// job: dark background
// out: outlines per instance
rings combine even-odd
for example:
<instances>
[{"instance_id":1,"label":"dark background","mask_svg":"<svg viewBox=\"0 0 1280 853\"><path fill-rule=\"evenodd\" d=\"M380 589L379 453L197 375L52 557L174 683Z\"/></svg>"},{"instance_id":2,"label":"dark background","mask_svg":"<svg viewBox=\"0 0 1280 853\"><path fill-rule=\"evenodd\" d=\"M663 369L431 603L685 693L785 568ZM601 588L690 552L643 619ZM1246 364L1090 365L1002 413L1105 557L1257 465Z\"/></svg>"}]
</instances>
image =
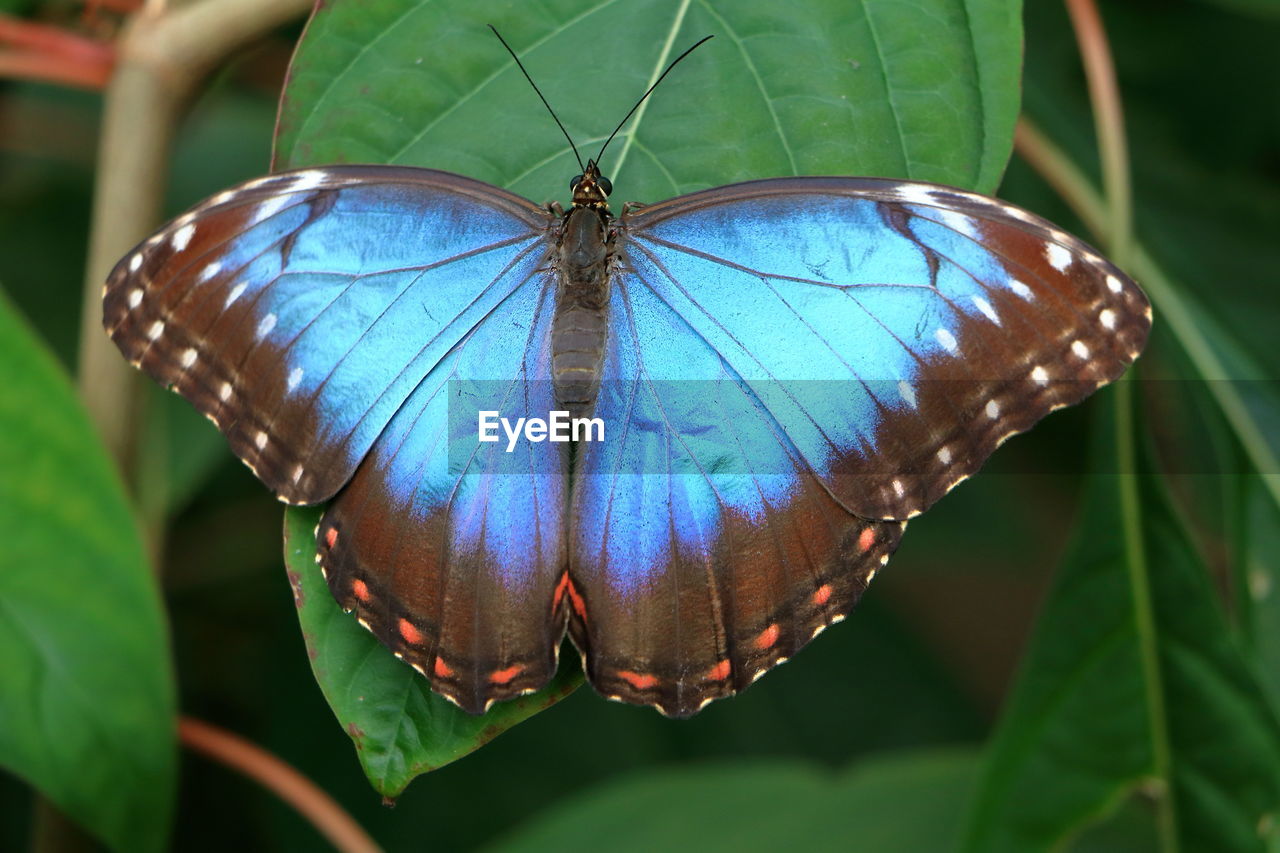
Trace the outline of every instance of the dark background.
<instances>
[{"instance_id":1,"label":"dark background","mask_svg":"<svg viewBox=\"0 0 1280 853\"><path fill-rule=\"evenodd\" d=\"M585 688L473 754L414 782L393 810L381 805L313 681L281 560L280 507L228 453L177 517L167 544L165 582L183 710L242 734L291 762L337 798L388 849L469 847L496 838L566 797L641 769L747 756L801 757L836 769L864 756L937 745L981 745L994 725L1040 601L1071 531L1090 415L1080 408L1060 413L998 452L988 469L912 524L896 557L851 618L737 699L715 703L691 721L670 721L649 710L604 702ZM1103 4L1129 122L1139 234L1159 257L1274 374L1280 362L1275 345L1280 261L1280 62L1280 27L1274 17L1233 13L1223 4L1154 0ZM25 82L0 84L0 281L66 365L73 371L99 112L99 96ZM245 52L206 86L183 125L173 167L168 210L175 213L206 195L267 169L277 95L298 29L292 28ZM176 850L324 849L324 843L292 811L242 777L184 752ZM1072 31L1060 4L1036 2L1026 8L1025 110L1058 142L1092 169L1093 135ZM1016 157L999 194L1080 233L1083 228ZM32 794L14 778L0 775L0 847L24 845ZM1213 478L1183 478L1176 486L1185 499L1213 506ZM1196 453L1192 437L1177 452ZM1138 831L1123 846L1143 845ZM663 96L679 98L678 81ZM1212 542L1213 511L1204 525Z\"/></svg>"}]
</instances>

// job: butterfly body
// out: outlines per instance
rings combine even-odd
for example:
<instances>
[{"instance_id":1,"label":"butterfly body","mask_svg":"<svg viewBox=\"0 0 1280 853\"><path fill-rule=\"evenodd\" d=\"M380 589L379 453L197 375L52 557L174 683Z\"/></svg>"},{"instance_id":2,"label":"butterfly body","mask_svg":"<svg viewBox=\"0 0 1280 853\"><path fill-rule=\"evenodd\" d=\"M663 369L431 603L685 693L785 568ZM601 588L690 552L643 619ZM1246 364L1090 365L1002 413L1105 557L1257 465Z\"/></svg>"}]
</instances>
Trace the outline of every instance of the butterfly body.
<instances>
[{"instance_id":1,"label":"butterfly body","mask_svg":"<svg viewBox=\"0 0 1280 853\"><path fill-rule=\"evenodd\" d=\"M557 271L559 278L552 326L553 346L553 378L557 402L578 417L590 412L600 380L600 371L607 331L608 313L610 247L608 241L609 216L606 210L576 205L565 217L559 244Z\"/></svg>"},{"instance_id":2,"label":"butterfly body","mask_svg":"<svg viewBox=\"0 0 1280 853\"><path fill-rule=\"evenodd\" d=\"M858 178L778 178L706 190L611 216L607 184L592 164L575 184L575 205L563 215L481 182L433 170L339 165L270 176L221 193L166 226L122 260L106 283L103 322L127 358L205 411L269 488L289 503L329 503L317 531L317 559L337 600L440 693L473 713L546 684L566 632L582 655L587 678L603 694L683 717L744 687L846 614L897 545L906 522L974 472L1001 441L1120 375L1145 345L1151 314L1142 290L1089 247L1026 211L972 193L929 184ZM530 432L501 442L483 436L476 417L490 411L529 421L564 409L602 422L600 440L556 441Z\"/></svg>"}]
</instances>

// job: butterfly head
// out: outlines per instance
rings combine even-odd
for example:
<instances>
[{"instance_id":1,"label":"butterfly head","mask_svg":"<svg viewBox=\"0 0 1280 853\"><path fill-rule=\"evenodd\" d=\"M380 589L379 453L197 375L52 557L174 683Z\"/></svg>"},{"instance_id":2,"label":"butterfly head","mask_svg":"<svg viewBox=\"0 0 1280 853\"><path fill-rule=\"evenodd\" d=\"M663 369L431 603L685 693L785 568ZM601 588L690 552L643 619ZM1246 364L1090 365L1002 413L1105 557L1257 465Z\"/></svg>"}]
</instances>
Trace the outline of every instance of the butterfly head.
<instances>
[{"instance_id":1,"label":"butterfly head","mask_svg":"<svg viewBox=\"0 0 1280 853\"><path fill-rule=\"evenodd\" d=\"M572 199L574 207L585 207L608 210L608 197L612 190L612 185L609 179L601 175L599 168L594 160L589 160L582 174L575 176L570 182L570 188L573 194Z\"/></svg>"}]
</instances>

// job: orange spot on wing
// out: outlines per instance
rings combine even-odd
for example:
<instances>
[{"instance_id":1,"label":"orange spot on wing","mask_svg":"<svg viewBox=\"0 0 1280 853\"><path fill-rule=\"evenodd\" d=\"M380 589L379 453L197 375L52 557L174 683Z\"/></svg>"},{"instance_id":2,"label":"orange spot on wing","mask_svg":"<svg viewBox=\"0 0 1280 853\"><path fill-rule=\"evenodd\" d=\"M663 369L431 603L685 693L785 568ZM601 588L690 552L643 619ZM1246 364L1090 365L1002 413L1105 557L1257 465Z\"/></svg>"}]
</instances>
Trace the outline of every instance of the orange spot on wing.
<instances>
[{"instance_id":1,"label":"orange spot on wing","mask_svg":"<svg viewBox=\"0 0 1280 853\"><path fill-rule=\"evenodd\" d=\"M775 622L761 632L754 641L754 645L761 650L765 650L773 646L777 641L780 635L780 626Z\"/></svg>"},{"instance_id":2,"label":"orange spot on wing","mask_svg":"<svg viewBox=\"0 0 1280 853\"><path fill-rule=\"evenodd\" d=\"M554 591L553 602L553 610L558 607L567 593L572 607L582 621L586 622L586 612L585 603L569 576L568 572L564 572Z\"/></svg>"},{"instance_id":3,"label":"orange spot on wing","mask_svg":"<svg viewBox=\"0 0 1280 853\"><path fill-rule=\"evenodd\" d=\"M814 593L813 600L814 604L821 606L826 604L831 597L833 591L830 584L824 584Z\"/></svg>"},{"instance_id":4,"label":"orange spot on wing","mask_svg":"<svg viewBox=\"0 0 1280 853\"><path fill-rule=\"evenodd\" d=\"M495 671L490 674L489 679L493 684L504 685L508 683L513 679L523 670L523 666L519 665L513 665L505 669Z\"/></svg>"},{"instance_id":5,"label":"orange spot on wing","mask_svg":"<svg viewBox=\"0 0 1280 853\"><path fill-rule=\"evenodd\" d=\"M726 659L719 662L709 670L706 677L710 680L718 681L723 680L728 677L731 671L730 660Z\"/></svg>"},{"instance_id":6,"label":"orange spot on wing","mask_svg":"<svg viewBox=\"0 0 1280 853\"><path fill-rule=\"evenodd\" d=\"M875 542L875 532L873 528L867 527L862 532L859 537L858 544L860 551L865 552L870 549Z\"/></svg>"},{"instance_id":7,"label":"orange spot on wing","mask_svg":"<svg viewBox=\"0 0 1280 853\"><path fill-rule=\"evenodd\" d=\"M401 618L398 623L399 632L403 639L411 645L417 645L421 643L423 639L421 632L408 620Z\"/></svg>"},{"instance_id":8,"label":"orange spot on wing","mask_svg":"<svg viewBox=\"0 0 1280 853\"><path fill-rule=\"evenodd\" d=\"M336 527L330 527L325 534L325 543L328 548L332 549L338 540L338 531Z\"/></svg>"},{"instance_id":9,"label":"orange spot on wing","mask_svg":"<svg viewBox=\"0 0 1280 853\"><path fill-rule=\"evenodd\" d=\"M371 598L371 594L367 585L363 580L355 579L352 583L352 592L359 601L367 603Z\"/></svg>"},{"instance_id":10,"label":"orange spot on wing","mask_svg":"<svg viewBox=\"0 0 1280 853\"><path fill-rule=\"evenodd\" d=\"M434 674L440 677L446 678L452 676L455 672L439 656L435 660L433 667Z\"/></svg>"},{"instance_id":11,"label":"orange spot on wing","mask_svg":"<svg viewBox=\"0 0 1280 853\"><path fill-rule=\"evenodd\" d=\"M574 610L584 623L587 617L584 599L578 592L572 582L566 575L567 589L571 604Z\"/></svg>"},{"instance_id":12,"label":"orange spot on wing","mask_svg":"<svg viewBox=\"0 0 1280 853\"><path fill-rule=\"evenodd\" d=\"M658 678L651 674L642 674L629 671L619 671L617 675L638 690L644 690L654 686L658 683Z\"/></svg>"}]
</instances>

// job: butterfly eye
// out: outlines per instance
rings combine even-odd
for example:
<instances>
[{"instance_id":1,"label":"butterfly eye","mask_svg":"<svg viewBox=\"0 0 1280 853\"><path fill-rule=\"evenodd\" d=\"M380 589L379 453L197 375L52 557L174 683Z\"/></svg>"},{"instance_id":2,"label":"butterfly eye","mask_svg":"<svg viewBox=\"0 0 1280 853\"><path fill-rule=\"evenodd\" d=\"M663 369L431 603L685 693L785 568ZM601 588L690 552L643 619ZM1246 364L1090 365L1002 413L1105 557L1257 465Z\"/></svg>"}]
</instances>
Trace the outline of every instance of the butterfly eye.
<instances>
[{"instance_id":1,"label":"butterfly eye","mask_svg":"<svg viewBox=\"0 0 1280 853\"><path fill-rule=\"evenodd\" d=\"M608 178L601 176L597 179L597 184L605 196L611 195L613 190L611 182Z\"/></svg>"},{"instance_id":2,"label":"butterfly eye","mask_svg":"<svg viewBox=\"0 0 1280 853\"><path fill-rule=\"evenodd\" d=\"M576 190L577 187L581 182L584 176L580 174L571 179L569 183L570 189L571 191Z\"/></svg>"}]
</instances>

